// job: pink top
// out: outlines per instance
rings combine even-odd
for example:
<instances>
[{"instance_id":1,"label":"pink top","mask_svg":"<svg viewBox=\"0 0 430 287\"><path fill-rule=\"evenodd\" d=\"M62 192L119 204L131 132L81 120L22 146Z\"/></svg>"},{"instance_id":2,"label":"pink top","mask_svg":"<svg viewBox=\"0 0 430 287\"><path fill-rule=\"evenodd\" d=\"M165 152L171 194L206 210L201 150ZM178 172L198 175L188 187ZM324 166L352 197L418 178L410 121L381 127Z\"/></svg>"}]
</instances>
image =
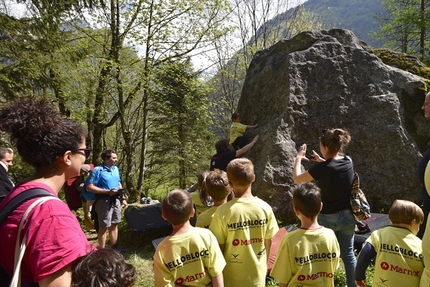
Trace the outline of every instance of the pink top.
<instances>
[{"instance_id":1,"label":"pink top","mask_svg":"<svg viewBox=\"0 0 430 287\"><path fill-rule=\"evenodd\" d=\"M30 225L27 218L20 235L23 236L26 230L30 228L28 233L27 246L23 260L21 269L22 275L22 282L37 282L56 272L96 248L88 242L76 218L64 202L56 200L48 200L40 206L34 208L30 214L31 220ZM25 211L37 198L29 200L14 210L11 214L0 226L0 263L9 275L13 273L13 262L18 225ZM15 186L0 204L0 211L11 198L20 193L31 188L42 188L47 190L56 196L52 188L44 184L36 182L24 182Z\"/></svg>"}]
</instances>

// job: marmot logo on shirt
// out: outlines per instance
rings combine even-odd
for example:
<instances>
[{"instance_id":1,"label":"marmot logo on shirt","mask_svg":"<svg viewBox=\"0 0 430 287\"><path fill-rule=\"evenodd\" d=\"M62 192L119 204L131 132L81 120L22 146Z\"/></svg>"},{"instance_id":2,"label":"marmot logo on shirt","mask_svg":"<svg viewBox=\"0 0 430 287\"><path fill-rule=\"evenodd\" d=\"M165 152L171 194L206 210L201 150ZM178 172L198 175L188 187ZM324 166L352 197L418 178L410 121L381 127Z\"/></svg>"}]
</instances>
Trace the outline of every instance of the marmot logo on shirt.
<instances>
[{"instance_id":1,"label":"marmot logo on shirt","mask_svg":"<svg viewBox=\"0 0 430 287\"><path fill-rule=\"evenodd\" d=\"M250 245L254 243L261 243L263 242L263 238L252 238L250 239L244 239L246 240L240 239L234 239L232 243L233 246L246 245Z\"/></svg>"},{"instance_id":2,"label":"marmot logo on shirt","mask_svg":"<svg viewBox=\"0 0 430 287\"><path fill-rule=\"evenodd\" d=\"M320 260L329 259L329 260L333 259L337 257L337 254L335 253L314 253L316 254L311 254L307 256L301 257L295 257L296 264L297 263L301 265L308 263L315 260Z\"/></svg>"},{"instance_id":3,"label":"marmot logo on shirt","mask_svg":"<svg viewBox=\"0 0 430 287\"><path fill-rule=\"evenodd\" d=\"M182 265L186 262L192 260L197 260L201 257L204 257L209 256L209 250L205 249L204 250L191 253L184 255L170 262L164 264L170 270L174 269L177 267Z\"/></svg>"},{"instance_id":4,"label":"marmot logo on shirt","mask_svg":"<svg viewBox=\"0 0 430 287\"><path fill-rule=\"evenodd\" d=\"M304 276L306 275L299 275L298 278L299 281L310 280L315 280L319 278L320 277L333 278L334 274L329 272L325 272L321 271L310 275Z\"/></svg>"},{"instance_id":5,"label":"marmot logo on shirt","mask_svg":"<svg viewBox=\"0 0 430 287\"><path fill-rule=\"evenodd\" d=\"M197 273L193 275L188 275L187 277L183 278L181 277L175 280L175 284L178 285L183 285L187 283L192 282L199 279L204 278L206 275L206 270L200 273Z\"/></svg>"},{"instance_id":6,"label":"marmot logo on shirt","mask_svg":"<svg viewBox=\"0 0 430 287\"><path fill-rule=\"evenodd\" d=\"M391 264L386 262L381 262L381 264L380 265L383 270L388 271L393 271L397 273L405 274L406 275L419 277L420 275L420 271L411 270L394 265Z\"/></svg>"},{"instance_id":7,"label":"marmot logo on shirt","mask_svg":"<svg viewBox=\"0 0 430 287\"><path fill-rule=\"evenodd\" d=\"M266 219L248 220L243 221L234 223L231 223L227 224L228 229L234 230L241 229L247 227L252 227L263 226L267 224L268 220L267 217Z\"/></svg>"}]
</instances>

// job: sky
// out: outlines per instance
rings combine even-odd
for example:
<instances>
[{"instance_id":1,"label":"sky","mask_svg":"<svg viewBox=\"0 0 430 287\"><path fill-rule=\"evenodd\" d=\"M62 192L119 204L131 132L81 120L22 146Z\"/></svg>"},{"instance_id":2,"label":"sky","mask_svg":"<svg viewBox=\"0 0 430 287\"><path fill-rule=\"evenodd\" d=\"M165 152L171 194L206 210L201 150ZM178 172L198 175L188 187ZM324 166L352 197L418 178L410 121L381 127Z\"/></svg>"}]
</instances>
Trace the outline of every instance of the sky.
<instances>
[{"instance_id":1,"label":"sky","mask_svg":"<svg viewBox=\"0 0 430 287\"><path fill-rule=\"evenodd\" d=\"M25 16L26 8L26 7L25 3L16 3L15 1L7 0L1 0L0 3L0 10L1 12L14 17L19 18Z\"/></svg>"}]
</instances>

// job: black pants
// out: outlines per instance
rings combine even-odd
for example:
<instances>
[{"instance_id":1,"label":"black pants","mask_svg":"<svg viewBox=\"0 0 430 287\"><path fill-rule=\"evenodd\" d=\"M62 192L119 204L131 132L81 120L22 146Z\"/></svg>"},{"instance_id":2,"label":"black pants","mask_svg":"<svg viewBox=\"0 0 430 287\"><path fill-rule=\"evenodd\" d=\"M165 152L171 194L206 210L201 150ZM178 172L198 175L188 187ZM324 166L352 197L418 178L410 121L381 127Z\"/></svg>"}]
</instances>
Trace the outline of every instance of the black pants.
<instances>
[{"instance_id":1,"label":"black pants","mask_svg":"<svg viewBox=\"0 0 430 287\"><path fill-rule=\"evenodd\" d=\"M249 140L248 139L246 136L241 136L237 138L236 139L232 144L235 150L236 150L240 149L246 145L247 145Z\"/></svg>"}]
</instances>

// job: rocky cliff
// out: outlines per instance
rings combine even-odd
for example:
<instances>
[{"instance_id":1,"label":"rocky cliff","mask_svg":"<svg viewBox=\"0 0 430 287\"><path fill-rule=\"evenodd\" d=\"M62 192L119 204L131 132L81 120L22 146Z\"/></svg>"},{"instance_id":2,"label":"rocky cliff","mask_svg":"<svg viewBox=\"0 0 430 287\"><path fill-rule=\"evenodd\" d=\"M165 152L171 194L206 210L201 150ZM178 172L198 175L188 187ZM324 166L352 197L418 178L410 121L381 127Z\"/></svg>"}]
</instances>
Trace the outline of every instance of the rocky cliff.
<instances>
[{"instance_id":1,"label":"rocky cliff","mask_svg":"<svg viewBox=\"0 0 430 287\"><path fill-rule=\"evenodd\" d=\"M372 212L387 211L393 200L399 198L411 200L420 204L420 185L416 174L417 164L421 156L419 147L424 148L430 136L430 122L424 118L421 109L425 94L425 81L421 77L386 64L374 54L368 46L348 30L335 29L330 31L304 32L289 40L282 40L270 48L257 53L249 67L237 110L243 115L243 123L259 123L260 127L252 131L249 137L260 133L261 139L247 156L253 161L257 178L253 186L253 193L269 202L273 207L278 218L287 223L295 221L291 203L292 171L297 149L302 143L306 143L319 153L319 137L322 129L340 127L350 131L352 139L345 153L352 157L356 169L360 175L361 185L371 205ZM307 169L310 163L304 162L303 167Z\"/></svg>"}]
</instances>

